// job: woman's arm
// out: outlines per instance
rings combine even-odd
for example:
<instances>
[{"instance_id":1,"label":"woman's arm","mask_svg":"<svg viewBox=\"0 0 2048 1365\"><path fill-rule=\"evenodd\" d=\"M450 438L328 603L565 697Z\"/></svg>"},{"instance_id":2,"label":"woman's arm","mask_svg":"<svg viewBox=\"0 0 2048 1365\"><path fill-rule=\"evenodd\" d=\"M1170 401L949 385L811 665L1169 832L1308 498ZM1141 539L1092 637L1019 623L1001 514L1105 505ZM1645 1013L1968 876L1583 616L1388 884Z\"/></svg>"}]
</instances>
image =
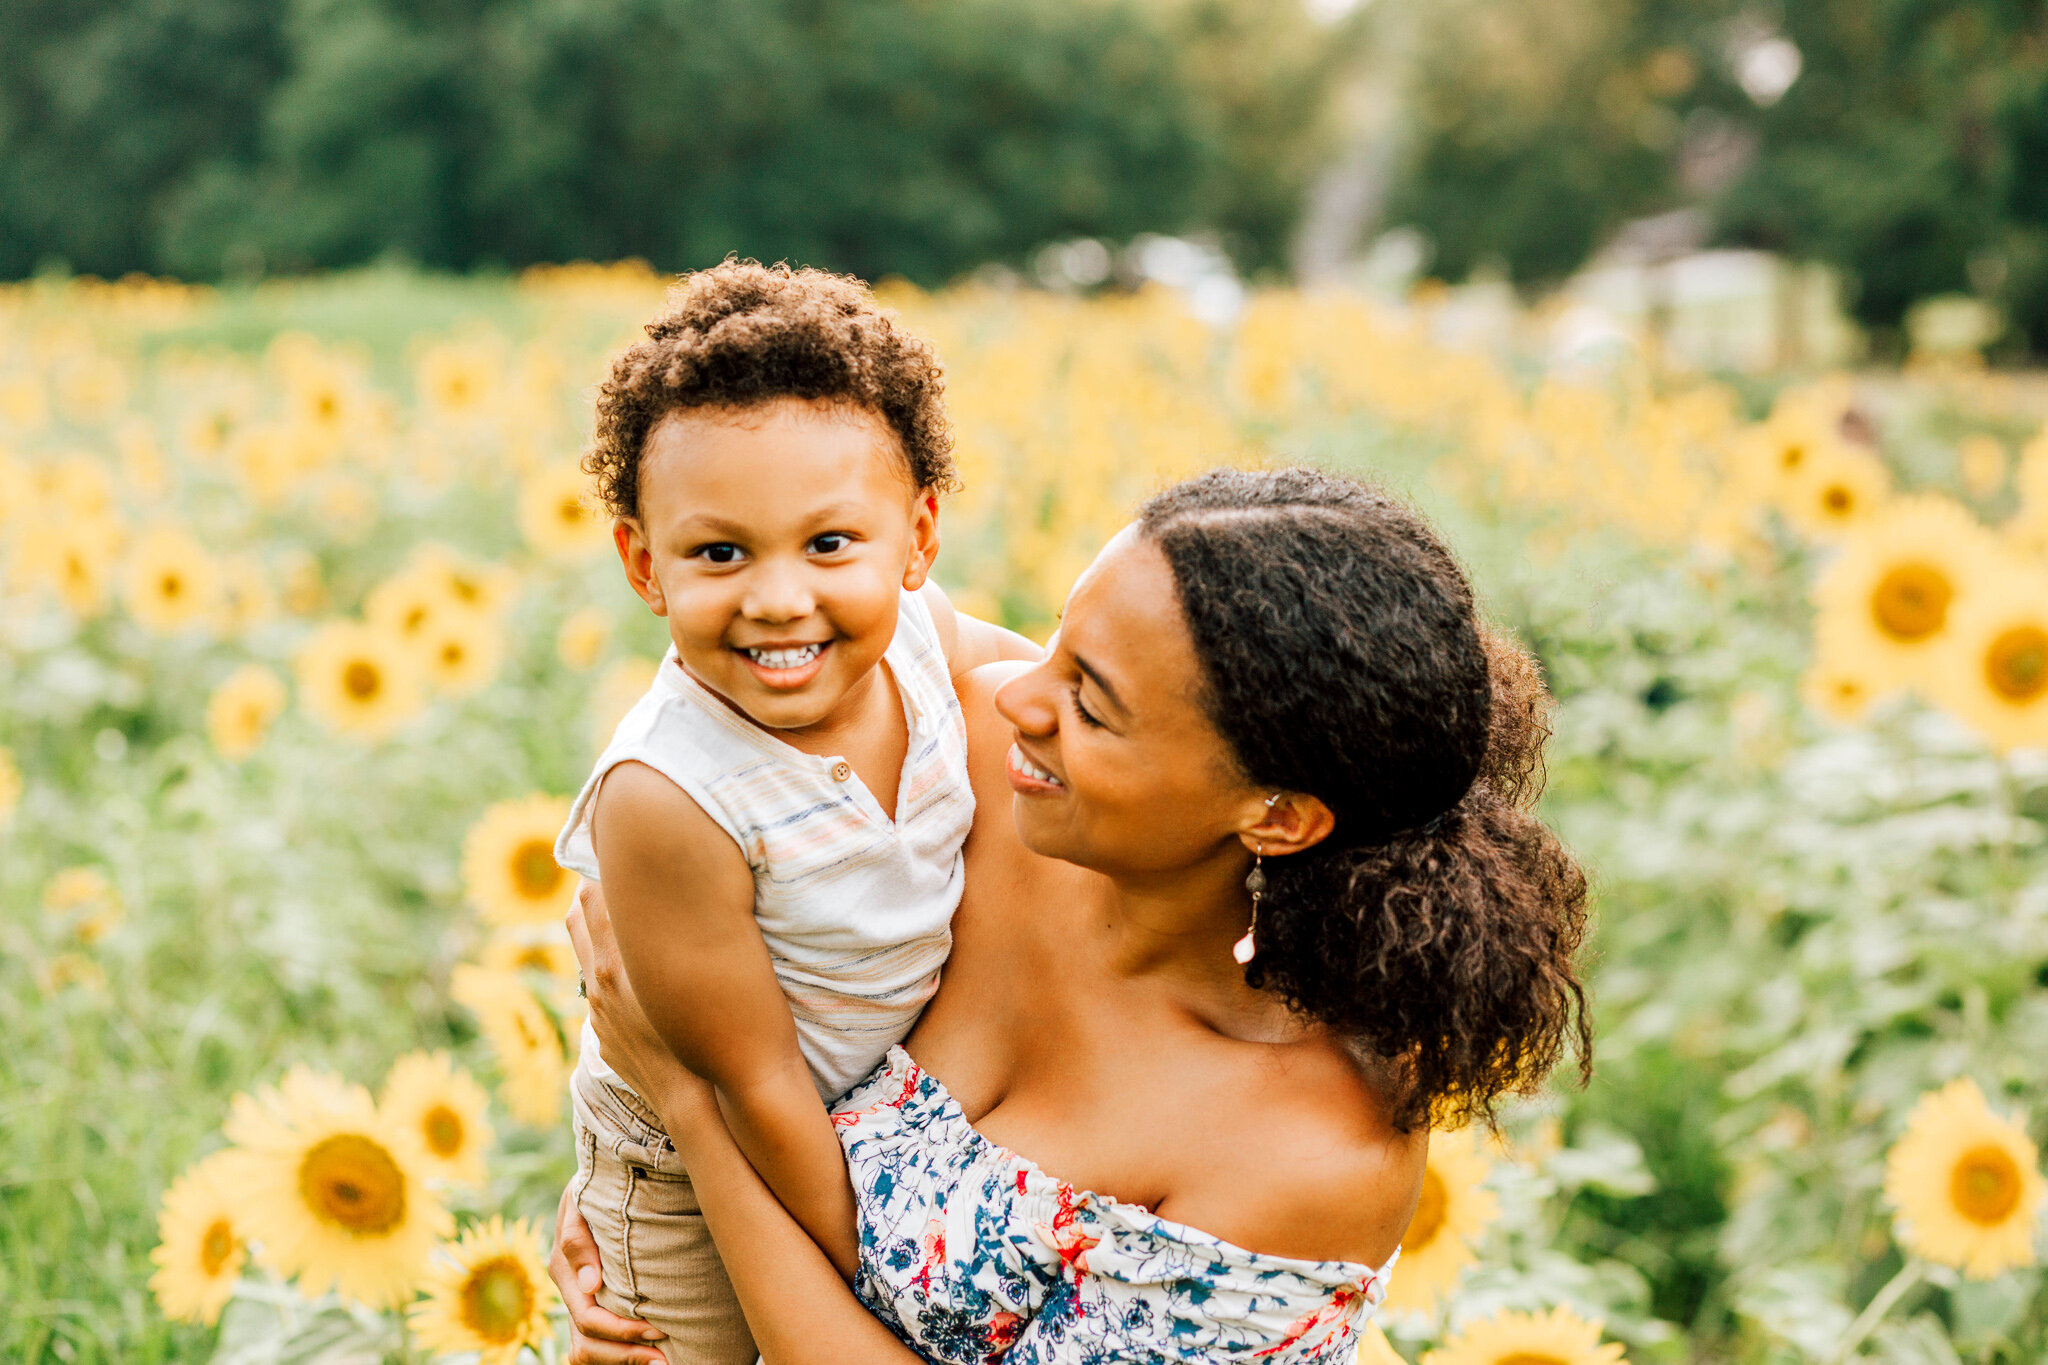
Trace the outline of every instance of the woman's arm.
<instances>
[{"instance_id":1,"label":"woman's arm","mask_svg":"<svg viewBox=\"0 0 2048 1365\"><path fill-rule=\"evenodd\" d=\"M921 1360L858 1302L827 1257L780 1204L734 1142L720 1117L713 1090L678 1062L643 1014L626 981L600 888L586 882L567 920L585 979L591 1018L607 1061L636 1092L653 1105L690 1174L699 1203L764 1361L771 1365L827 1361L864 1365L910 1365Z\"/></svg>"}]
</instances>

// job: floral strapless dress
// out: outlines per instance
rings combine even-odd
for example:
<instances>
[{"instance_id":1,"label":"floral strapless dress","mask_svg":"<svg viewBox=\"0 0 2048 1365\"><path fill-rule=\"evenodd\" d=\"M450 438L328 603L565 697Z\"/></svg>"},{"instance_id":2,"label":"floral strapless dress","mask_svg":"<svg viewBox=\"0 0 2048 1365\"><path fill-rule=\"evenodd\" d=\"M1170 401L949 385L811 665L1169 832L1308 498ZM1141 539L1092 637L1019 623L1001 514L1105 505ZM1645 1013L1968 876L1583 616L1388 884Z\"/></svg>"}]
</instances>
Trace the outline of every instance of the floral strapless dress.
<instances>
[{"instance_id":1,"label":"floral strapless dress","mask_svg":"<svg viewBox=\"0 0 2048 1365\"><path fill-rule=\"evenodd\" d=\"M847 1157L859 1211L861 1262L854 1288L864 1304L924 1358L949 1365L1215 1361L1253 1361L1276 1365L1350 1365L1361 1328L1381 1302L1397 1252L1385 1265L1294 1259L1248 1251L1134 1205L1076 1189L975 1131L950 1093L895 1046L874 1073L834 1105L833 1120Z\"/></svg>"}]
</instances>

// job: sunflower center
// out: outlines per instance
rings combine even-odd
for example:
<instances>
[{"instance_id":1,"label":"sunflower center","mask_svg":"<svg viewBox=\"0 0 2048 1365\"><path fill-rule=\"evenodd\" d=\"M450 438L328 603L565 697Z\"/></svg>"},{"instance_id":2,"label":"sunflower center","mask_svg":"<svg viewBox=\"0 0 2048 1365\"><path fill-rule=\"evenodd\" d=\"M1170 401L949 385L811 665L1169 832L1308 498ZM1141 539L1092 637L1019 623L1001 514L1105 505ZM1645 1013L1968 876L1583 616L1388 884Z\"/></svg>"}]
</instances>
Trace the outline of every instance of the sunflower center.
<instances>
[{"instance_id":1,"label":"sunflower center","mask_svg":"<svg viewBox=\"0 0 2048 1365\"><path fill-rule=\"evenodd\" d=\"M537 900L552 897L558 890L563 879L563 871L554 859L552 842L532 838L521 844L512 855L511 868L516 885L523 896Z\"/></svg>"},{"instance_id":2,"label":"sunflower center","mask_svg":"<svg viewBox=\"0 0 2048 1365\"><path fill-rule=\"evenodd\" d=\"M1402 1243L1411 1255L1430 1244L1442 1228L1448 1208L1448 1196L1444 1182L1436 1171L1426 1169L1419 1201Z\"/></svg>"},{"instance_id":3,"label":"sunflower center","mask_svg":"<svg viewBox=\"0 0 2048 1365\"><path fill-rule=\"evenodd\" d=\"M510 1256L500 1256L481 1262L470 1271L460 1290L461 1315L464 1324L479 1336L495 1344L506 1344L520 1339L534 1304L534 1287L519 1262Z\"/></svg>"},{"instance_id":4,"label":"sunflower center","mask_svg":"<svg viewBox=\"0 0 2048 1365\"><path fill-rule=\"evenodd\" d=\"M406 612L402 620L402 631L407 634L414 634L425 624L429 614L427 608L420 606L414 606Z\"/></svg>"},{"instance_id":5,"label":"sunflower center","mask_svg":"<svg viewBox=\"0 0 2048 1365\"><path fill-rule=\"evenodd\" d=\"M465 649L460 642L450 641L443 644L441 651L441 660L444 665L452 668L461 665L465 656Z\"/></svg>"},{"instance_id":6,"label":"sunflower center","mask_svg":"<svg viewBox=\"0 0 2048 1365\"><path fill-rule=\"evenodd\" d=\"M166 599L175 599L181 596L184 590L183 578L174 573L167 573L161 577L159 584L159 594Z\"/></svg>"},{"instance_id":7,"label":"sunflower center","mask_svg":"<svg viewBox=\"0 0 2048 1365\"><path fill-rule=\"evenodd\" d=\"M2032 702L2048 693L2048 632L2033 626L2018 626L2001 633L1986 650L1985 675L1992 690L2005 700L2021 704Z\"/></svg>"},{"instance_id":8,"label":"sunflower center","mask_svg":"<svg viewBox=\"0 0 2048 1365\"><path fill-rule=\"evenodd\" d=\"M1515 1353L1497 1358L1492 1365L1570 1365L1568 1362L1557 1356L1545 1353L1515 1352Z\"/></svg>"},{"instance_id":9,"label":"sunflower center","mask_svg":"<svg viewBox=\"0 0 2048 1365\"><path fill-rule=\"evenodd\" d=\"M237 1240L230 1224L225 1218L213 1222L206 1230L200 1244L200 1260L203 1273L210 1278L218 1276L233 1255L237 1245Z\"/></svg>"},{"instance_id":10,"label":"sunflower center","mask_svg":"<svg viewBox=\"0 0 2048 1365\"><path fill-rule=\"evenodd\" d=\"M461 1117L446 1105L436 1105L428 1111L422 1120L422 1127L429 1149L437 1156L445 1159L456 1154L462 1148L465 1129Z\"/></svg>"},{"instance_id":11,"label":"sunflower center","mask_svg":"<svg viewBox=\"0 0 2048 1365\"><path fill-rule=\"evenodd\" d=\"M579 525L585 520L585 511L579 499L563 499L558 508L558 513L564 525Z\"/></svg>"},{"instance_id":12,"label":"sunflower center","mask_svg":"<svg viewBox=\"0 0 2048 1365\"><path fill-rule=\"evenodd\" d=\"M381 674L375 665L365 660L353 660L345 667L342 677L343 690L355 701L366 702L377 696L382 687Z\"/></svg>"},{"instance_id":13,"label":"sunflower center","mask_svg":"<svg viewBox=\"0 0 2048 1365\"><path fill-rule=\"evenodd\" d=\"M1965 1153L1952 1169L1950 1197L1957 1211L1972 1222L1985 1226L1996 1226L2005 1221L2019 1205L2022 1193L2022 1178L2017 1162L2004 1148L1986 1144Z\"/></svg>"},{"instance_id":14,"label":"sunflower center","mask_svg":"<svg viewBox=\"0 0 2048 1365\"><path fill-rule=\"evenodd\" d=\"M1821 494L1821 503L1824 511L1830 515L1839 516L1845 515L1853 509L1855 500L1852 491L1842 484L1830 484Z\"/></svg>"},{"instance_id":15,"label":"sunflower center","mask_svg":"<svg viewBox=\"0 0 2048 1365\"><path fill-rule=\"evenodd\" d=\"M308 1207L320 1218L359 1237L385 1235L404 1220L406 1210L404 1174L384 1146L372 1138L345 1132L325 1139L311 1147L301 1163L299 1175L300 1192Z\"/></svg>"},{"instance_id":16,"label":"sunflower center","mask_svg":"<svg viewBox=\"0 0 2048 1365\"><path fill-rule=\"evenodd\" d=\"M1781 448L1779 454L1779 463L1782 470L1789 473L1797 470L1805 463L1806 449L1802 444L1792 443Z\"/></svg>"},{"instance_id":17,"label":"sunflower center","mask_svg":"<svg viewBox=\"0 0 2048 1365\"><path fill-rule=\"evenodd\" d=\"M544 948L532 947L524 951L517 960L516 965L523 969L535 969L545 972L552 971L552 961Z\"/></svg>"},{"instance_id":18,"label":"sunflower center","mask_svg":"<svg viewBox=\"0 0 2048 1365\"><path fill-rule=\"evenodd\" d=\"M1878 583L1869 600L1875 624L1890 638L1901 643L1917 643L1943 629L1954 590L1948 576L1935 566L1922 562L1910 562L1891 568Z\"/></svg>"}]
</instances>

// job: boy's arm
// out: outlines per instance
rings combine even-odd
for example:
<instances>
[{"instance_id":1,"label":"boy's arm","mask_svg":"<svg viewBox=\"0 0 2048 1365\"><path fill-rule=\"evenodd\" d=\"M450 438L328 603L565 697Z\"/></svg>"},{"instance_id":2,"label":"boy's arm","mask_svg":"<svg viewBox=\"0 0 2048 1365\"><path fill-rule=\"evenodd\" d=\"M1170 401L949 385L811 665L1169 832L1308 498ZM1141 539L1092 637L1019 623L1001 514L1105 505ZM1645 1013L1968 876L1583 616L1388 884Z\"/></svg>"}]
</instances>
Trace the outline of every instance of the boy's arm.
<instances>
[{"instance_id":1,"label":"boy's arm","mask_svg":"<svg viewBox=\"0 0 2048 1365\"><path fill-rule=\"evenodd\" d=\"M592 832L606 900L629 982L655 1030L683 1064L714 1086L733 1138L769 1186L845 1277L851 1278L857 1257L854 1203L841 1149L797 1044L795 1025L754 916L754 881L746 860L729 835L674 783L647 766L627 761L611 769L598 793Z\"/></svg>"},{"instance_id":2,"label":"boy's arm","mask_svg":"<svg viewBox=\"0 0 2048 1365\"><path fill-rule=\"evenodd\" d=\"M956 683L968 673L983 665L1003 660L1040 661L1044 655L1043 649L1022 635L981 619L958 612L936 581L928 579L919 591L930 612L948 661L949 671Z\"/></svg>"}]
</instances>

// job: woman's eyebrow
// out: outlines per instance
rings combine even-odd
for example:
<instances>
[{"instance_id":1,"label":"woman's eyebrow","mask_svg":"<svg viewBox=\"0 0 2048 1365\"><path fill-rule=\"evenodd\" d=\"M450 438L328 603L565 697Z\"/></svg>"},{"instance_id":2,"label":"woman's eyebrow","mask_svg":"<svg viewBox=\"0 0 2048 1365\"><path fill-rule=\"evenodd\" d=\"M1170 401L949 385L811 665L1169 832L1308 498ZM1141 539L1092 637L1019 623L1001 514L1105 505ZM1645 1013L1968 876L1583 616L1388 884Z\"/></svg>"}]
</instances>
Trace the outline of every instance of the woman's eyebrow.
<instances>
[{"instance_id":1,"label":"woman's eyebrow","mask_svg":"<svg viewBox=\"0 0 2048 1365\"><path fill-rule=\"evenodd\" d=\"M1074 655L1074 660L1077 667L1086 677L1092 681L1118 711L1128 715L1129 711L1115 690L1094 667L1078 655Z\"/></svg>"}]
</instances>

